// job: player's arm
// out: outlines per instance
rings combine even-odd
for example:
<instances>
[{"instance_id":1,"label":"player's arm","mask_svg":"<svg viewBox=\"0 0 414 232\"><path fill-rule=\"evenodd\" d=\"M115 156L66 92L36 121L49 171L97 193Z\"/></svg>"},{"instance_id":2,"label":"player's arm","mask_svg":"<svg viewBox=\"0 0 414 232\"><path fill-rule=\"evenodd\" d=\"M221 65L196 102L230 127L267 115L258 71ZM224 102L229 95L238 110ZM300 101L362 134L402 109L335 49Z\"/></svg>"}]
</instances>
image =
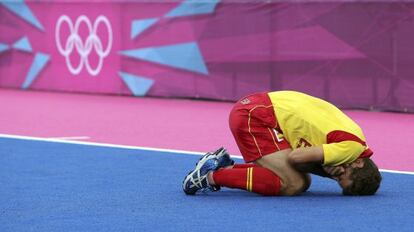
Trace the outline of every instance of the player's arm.
<instances>
[{"instance_id":1,"label":"player's arm","mask_svg":"<svg viewBox=\"0 0 414 232\"><path fill-rule=\"evenodd\" d=\"M308 147L300 148L292 151L288 156L289 163L295 168L299 171L304 172L309 172L318 175L330 177L341 174L340 173L344 170L339 166L345 163L349 163L358 158L358 156L367 148L358 142L354 141L343 141L336 143L324 144L320 146Z\"/></svg>"},{"instance_id":2,"label":"player's arm","mask_svg":"<svg viewBox=\"0 0 414 232\"><path fill-rule=\"evenodd\" d=\"M291 165L297 170L304 173L310 173L321 176L326 177L332 177L323 169L322 165L324 161L324 152L322 146L315 146L313 147L309 147L299 148L292 151L288 156L288 160Z\"/></svg>"},{"instance_id":3,"label":"player's arm","mask_svg":"<svg viewBox=\"0 0 414 232\"><path fill-rule=\"evenodd\" d=\"M305 147L296 149L291 152L288 156L289 162L296 165L298 164L315 163L323 164L324 158L324 152L322 146L314 146L312 147Z\"/></svg>"}]
</instances>

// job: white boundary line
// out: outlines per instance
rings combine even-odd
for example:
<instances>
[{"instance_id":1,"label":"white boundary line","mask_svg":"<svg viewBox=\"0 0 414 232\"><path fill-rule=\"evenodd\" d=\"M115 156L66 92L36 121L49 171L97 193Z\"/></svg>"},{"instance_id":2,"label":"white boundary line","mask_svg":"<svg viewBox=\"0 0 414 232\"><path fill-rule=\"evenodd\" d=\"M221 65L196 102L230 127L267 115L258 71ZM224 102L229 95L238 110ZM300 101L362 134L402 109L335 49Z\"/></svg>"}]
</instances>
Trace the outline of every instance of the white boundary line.
<instances>
[{"instance_id":1,"label":"white boundary line","mask_svg":"<svg viewBox=\"0 0 414 232\"><path fill-rule=\"evenodd\" d=\"M15 139L28 140L48 142L62 143L71 144L84 145L104 147L125 149L140 150L156 151L174 153L180 154L195 155L203 155L206 153L204 152L189 151L170 149L166 149L147 147L135 146L123 145L104 143L77 141L66 140L57 138L46 138L26 136L15 135L5 134L0 134L0 138L8 138ZM396 170L380 169L381 172L393 173L398 174L403 174L414 175L414 172L408 171L400 171ZM232 155L231 158L241 159L241 157Z\"/></svg>"},{"instance_id":2,"label":"white boundary line","mask_svg":"<svg viewBox=\"0 0 414 232\"><path fill-rule=\"evenodd\" d=\"M73 144L84 145L95 146L104 147L119 148L123 149L142 150L157 151L175 153L194 155L202 155L206 153L204 152L186 151L183 150L165 149L147 147L135 146L123 145L104 143L91 142L66 140L57 138L46 138L38 137L24 136L18 135L0 134L0 138L9 138L14 139L29 140L38 141L51 142L62 143Z\"/></svg>"},{"instance_id":3,"label":"white boundary line","mask_svg":"<svg viewBox=\"0 0 414 232\"><path fill-rule=\"evenodd\" d=\"M414 172L406 171L391 170L385 169L378 169L382 172L385 172L399 174L403 174L414 175Z\"/></svg>"}]
</instances>

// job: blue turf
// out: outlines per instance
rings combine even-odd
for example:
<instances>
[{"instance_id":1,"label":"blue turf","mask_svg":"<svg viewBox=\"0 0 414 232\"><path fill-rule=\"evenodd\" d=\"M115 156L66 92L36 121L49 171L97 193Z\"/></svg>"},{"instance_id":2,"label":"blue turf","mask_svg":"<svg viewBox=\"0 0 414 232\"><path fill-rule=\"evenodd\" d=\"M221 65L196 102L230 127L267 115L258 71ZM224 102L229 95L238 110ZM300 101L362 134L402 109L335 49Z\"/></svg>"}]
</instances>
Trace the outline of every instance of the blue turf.
<instances>
[{"instance_id":1,"label":"blue turf","mask_svg":"<svg viewBox=\"0 0 414 232\"><path fill-rule=\"evenodd\" d=\"M308 193L298 197L261 197L254 194L237 190L223 189L219 192L192 196L185 196L181 189L181 182L186 173L193 168L199 156L184 155L161 152L44 142L0 138L0 231L135 231L268 231L388 231L413 231L411 223L414 219L414 175L408 175L383 173L384 180L379 194L373 197L348 197L342 196L336 184L330 180L314 177L313 184Z\"/></svg>"}]
</instances>

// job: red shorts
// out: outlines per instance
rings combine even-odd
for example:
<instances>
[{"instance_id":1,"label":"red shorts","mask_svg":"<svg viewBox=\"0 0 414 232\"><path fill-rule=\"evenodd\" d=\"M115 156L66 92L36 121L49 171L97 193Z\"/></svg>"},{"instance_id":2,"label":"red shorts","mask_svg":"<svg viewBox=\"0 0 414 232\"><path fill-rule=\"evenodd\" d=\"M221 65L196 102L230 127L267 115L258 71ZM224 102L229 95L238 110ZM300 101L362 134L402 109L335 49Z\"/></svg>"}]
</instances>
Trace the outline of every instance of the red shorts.
<instances>
[{"instance_id":1,"label":"red shorts","mask_svg":"<svg viewBox=\"0 0 414 232\"><path fill-rule=\"evenodd\" d=\"M245 162L252 162L266 155L285 149L291 148L290 144L283 138L283 134L278 124L272 103L267 93L256 93L243 98L236 103L231 112L229 118L229 122L230 128Z\"/></svg>"}]
</instances>

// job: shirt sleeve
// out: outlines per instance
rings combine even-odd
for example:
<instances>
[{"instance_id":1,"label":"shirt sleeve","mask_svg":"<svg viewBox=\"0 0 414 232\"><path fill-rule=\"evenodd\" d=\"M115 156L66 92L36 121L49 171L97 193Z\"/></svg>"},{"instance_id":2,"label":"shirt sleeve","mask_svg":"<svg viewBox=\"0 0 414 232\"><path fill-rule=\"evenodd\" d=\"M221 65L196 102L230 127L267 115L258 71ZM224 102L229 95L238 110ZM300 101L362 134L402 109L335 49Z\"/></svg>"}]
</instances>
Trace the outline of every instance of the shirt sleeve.
<instances>
[{"instance_id":1,"label":"shirt sleeve","mask_svg":"<svg viewBox=\"0 0 414 232\"><path fill-rule=\"evenodd\" d=\"M366 148L366 147L359 143L354 141L343 141L337 143L323 144L324 160L324 165L329 166L337 166L345 163L349 163L354 161L355 160L363 153Z\"/></svg>"}]
</instances>

